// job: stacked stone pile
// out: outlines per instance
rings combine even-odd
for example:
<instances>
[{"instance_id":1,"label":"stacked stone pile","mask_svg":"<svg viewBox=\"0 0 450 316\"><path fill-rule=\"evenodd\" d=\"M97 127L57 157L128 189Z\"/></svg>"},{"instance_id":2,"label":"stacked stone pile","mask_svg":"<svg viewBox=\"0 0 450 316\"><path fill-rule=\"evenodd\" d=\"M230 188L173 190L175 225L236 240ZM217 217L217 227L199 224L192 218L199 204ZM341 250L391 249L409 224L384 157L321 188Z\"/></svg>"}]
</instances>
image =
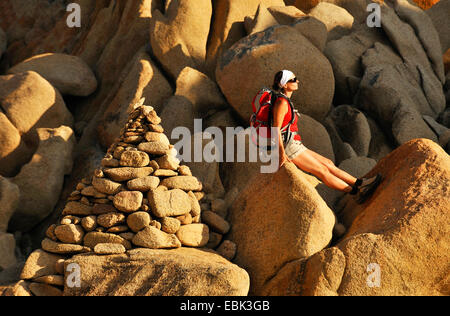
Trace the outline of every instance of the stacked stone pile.
<instances>
[{"instance_id":1,"label":"stacked stone pile","mask_svg":"<svg viewBox=\"0 0 450 316\"><path fill-rule=\"evenodd\" d=\"M214 249L225 258L231 261L236 254L236 245L232 242L223 239L223 235L228 233L231 227L225 219L229 202L207 195L202 190L202 184L191 172L189 166L181 165L176 156L176 151L164 134L160 119L152 107L143 105L142 99L130 115L129 120L118 139L108 150L101 164L92 177L82 179L70 196L58 222L49 227L40 249L30 255L22 272L21 279L33 281L29 284L24 281L18 282L12 290L14 294L54 295L63 293L61 288L64 284L64 261L77 254L93 252L98 255L122 254L134 248L165 249L179 248L183 246Z\"/></svg>"}]
</instances>

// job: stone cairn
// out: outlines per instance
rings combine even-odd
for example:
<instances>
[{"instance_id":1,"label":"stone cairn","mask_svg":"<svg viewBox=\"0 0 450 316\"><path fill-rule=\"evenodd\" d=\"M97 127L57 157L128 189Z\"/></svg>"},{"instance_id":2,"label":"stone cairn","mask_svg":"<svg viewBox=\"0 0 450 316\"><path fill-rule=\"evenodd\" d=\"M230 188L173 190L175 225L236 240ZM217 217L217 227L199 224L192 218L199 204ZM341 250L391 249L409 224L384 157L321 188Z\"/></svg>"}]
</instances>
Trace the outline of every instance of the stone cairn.
<instances>
[{"instance_id":1,"label":"stone cairn","mask_svg":"<svg viewBox=\"0 0 450 316\"><path fill-rule=\"evenodd\" d=\"M93 177L82 179L70 196L57 224L51 225L46 232L46 237L41 243L42 248L32 253L27 260L21 275L21 280L10 290L17 295L61 295L64 284L64 261L76 254L93 252L98 255L122 254L133 248L170 249L181 247L204 247L214 249L229 260L233 259L237 247L229 240L222 241L223 235L229 231L230 225L224 218L224 200L216 199L210 202L202 190L202 183L192 175L189 166L180 165L175 150L164 133L160 119L152 107L143 105L144 98L134 108L120 136L110 148L101 163L101 168L95 170Z\"/></svg>"}]
</instances>

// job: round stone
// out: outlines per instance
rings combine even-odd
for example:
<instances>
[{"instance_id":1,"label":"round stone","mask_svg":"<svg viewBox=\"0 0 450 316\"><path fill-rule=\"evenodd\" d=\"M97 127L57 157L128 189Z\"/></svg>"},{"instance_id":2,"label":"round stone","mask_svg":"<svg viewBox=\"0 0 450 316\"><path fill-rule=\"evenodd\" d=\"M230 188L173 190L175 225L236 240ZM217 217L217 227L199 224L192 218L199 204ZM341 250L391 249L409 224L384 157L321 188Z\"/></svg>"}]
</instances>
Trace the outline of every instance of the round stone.
<instances>
[{"instance_id":1,"label":"round stone","mask_svg":"<svg viewBox=\"0 0 450 316\"><path fill-rule=\"evenodd\" d=\"M160 183L160 179L158 177L152 176L148 176L146 177L140 178L128 181L127 186L129 190L145 192L156 189Z\"/></svg>"},{"instance_id":2,"label":"round stone","mask_svg":"<svg viewBox=\"0 0 450 316\"><path fill-rule=\"evenodd\" d=\"M233 260L236 254L237 247L235 243L231 241L227 240L225 240L216 250L219 254L225 258L230 261Z\"/></svg>"},{"instance_id":3,"label":"round stone","mask_svg":"<svg viewBox=\"0 0 450 316\"><path fill-rule=\"evenodd\" d=\"M162 224L161 230L169 234L175 234L179 229L181 225L181 223L178 219L171 217L165 217L161 219L161 226Z\"/></svg>"},{"instance_id":4,"label":"round stone","mask_svg":"<svg viewBox=\"0 0 450 316\"><path fill-rule=\"evenodd\" d=\"M105 255L116 254L121 254L126 252L126 250L124 246L120 244L106 243L98 243L94 248L94 252L97 254Z\"/></svg>"},{"instance_id":5,"label":"round stone","mask_svg":"<svg viewBox=\"0 0 450 316\"><path fill-rule=\"evenodd\" d=\"M82 242L84 236L84 232L81 226L72 224L68 224L70 225L61 225L56 227L55 230L55 234L56 236L61 242L71 244L78 244Z\"/></svg>"},{"instance_id":6,"label":"round stone","mask_svg":"<svg viewBox=\"0 0 450 316\"><path fill-rule=\"evenodd\" d=\"M145 212L135 212L137 213L130 214L127 219L127 223L130 229L134 232L138 232L140 231L147 226L149 226L151 221L151 218L149 214Z\"/></svg>"},{"instance_id":7,"label":"round stone","mask_svg":"<svg viewBox=\"0 0 450 316\"><path fill-rule=\"evenodd\" d=\"M103 214L98 216L97 219L97 224L101 226L106 228L110 228L114 226L119 224L124 223L126 218L124 214L117 212L113 212L111 213Z\"/></svg>"},{"instance_id":8,"label":"round stone","mask_svg":"<svg viewBox=\"0 0 450 316\"><path fill-rule=\"evenodd\" d=\"M208 242L209 238L209 229L207 225L203 224L191 224L187 225L182 225L176 234L182 245L186 246L195 247L201 247L205 246Z\"/></svg>"},{"instance_id":9,"label":"round stone","mask_svg":"<svg viewBox=\"0 0 450 316\"><path fill-rule=\"evenodd\" d=\"M120 165L124 167L144 167L148 165L150 161L148 154L142 151L136 151L126 151L122 153L120 161Z\"/></svg>"},{"instance_id":10,"label":"round stone","mask_svg":"<svg viewBox=\"0 0 450 316\"><path fill-rule=\"evenodd\" d=\"M134 212L140 209L142 205L143 198L143 194L141 192L137 191L124 191L115 195L114 198L113 203L116 208L121 211L129 213Z\"/></svg>"}]
</instances>

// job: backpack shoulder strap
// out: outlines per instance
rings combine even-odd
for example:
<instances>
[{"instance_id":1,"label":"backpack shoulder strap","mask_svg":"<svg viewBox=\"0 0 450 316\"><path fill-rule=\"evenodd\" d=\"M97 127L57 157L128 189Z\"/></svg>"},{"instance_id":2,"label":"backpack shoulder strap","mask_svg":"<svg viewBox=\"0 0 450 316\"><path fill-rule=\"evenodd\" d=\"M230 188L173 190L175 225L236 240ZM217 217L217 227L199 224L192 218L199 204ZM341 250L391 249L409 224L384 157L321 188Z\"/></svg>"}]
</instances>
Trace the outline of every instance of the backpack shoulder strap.
<instances>
[{"instance_id":1,"label":"backpack shoulder strap","mask_svg":"<svg viewBox=\"0 0 450 316\"><path fill-rule=\"evenodd\" d=\"M273 126L273 110L275 103L279 97L281 97L286 99L289 101L287 98L280 93L277 92L271 89L270 90L271 96L270 109L269 114L269 118L270 126Z\"/></svg>"},{"instance_id":2,"label":"backpack shoulder strap","mask_svg":"<svg viewBox=\"0 0 450 316\"><path fill-rule=\"evenodd\" d=\"M276 101L277 95L277 93L271 89L270 90L270 94L271 96L269 108L269 118L268 116L269 122L269 126L273 126L273 108Z\"/></svg>"},{"instance_id":3,"label":"backpack shoulder strap","mask_svg":"<svg viewBox=\"0 0 450 316\"><path fill-rule=\"evenodd\" d=\"M278 98L280 98L280 97L288 101L289 107L292 115L291 116L291 121L289 122L287 126L288 126L292 125L295 120L295 112L293 104L291 100L291 99L280 93L275 93L277 92L273 91L273 102L272 107ZM272 108L271 109L272 111Z\"/></svg>"}]
</instances>

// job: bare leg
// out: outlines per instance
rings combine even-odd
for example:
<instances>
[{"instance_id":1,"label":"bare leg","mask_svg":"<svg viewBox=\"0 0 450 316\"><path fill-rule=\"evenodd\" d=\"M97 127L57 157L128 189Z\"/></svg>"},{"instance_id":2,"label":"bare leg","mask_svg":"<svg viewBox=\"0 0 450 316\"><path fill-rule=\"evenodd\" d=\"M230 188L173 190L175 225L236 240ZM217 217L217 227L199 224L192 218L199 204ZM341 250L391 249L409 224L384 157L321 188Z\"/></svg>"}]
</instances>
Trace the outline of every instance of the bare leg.
<instances>
[{"instance_id":1,"label":"bare leg","mask_svg":"<svg viewBox=\"0 0 450 316\"><path fill-rule=\"evenodd\" d=\"M324 182L324 184L331 188L348 193L352 190L352 187L347 184L347 183L331 173L329 169L322 163L315 158L309 151L305 151L293 159L292 158L292 162L299 168L316 176Z\"/></svg>"},{"instance_id":2,"label":"bare leg","mask_svg":"<svg viewBox=\"0 0 450 316\"><path fill-rule=\"evenodd\" d=\"M343 170L338 168L339 167L335 166L333 162L327 158L322 156L321 155L310 150L308 150L309 153L320 162L326 166L333 175L334 175L345 182L350 185L354 185L357 180L358 179L354 177Z\"/></svg>"}]
</instances>

